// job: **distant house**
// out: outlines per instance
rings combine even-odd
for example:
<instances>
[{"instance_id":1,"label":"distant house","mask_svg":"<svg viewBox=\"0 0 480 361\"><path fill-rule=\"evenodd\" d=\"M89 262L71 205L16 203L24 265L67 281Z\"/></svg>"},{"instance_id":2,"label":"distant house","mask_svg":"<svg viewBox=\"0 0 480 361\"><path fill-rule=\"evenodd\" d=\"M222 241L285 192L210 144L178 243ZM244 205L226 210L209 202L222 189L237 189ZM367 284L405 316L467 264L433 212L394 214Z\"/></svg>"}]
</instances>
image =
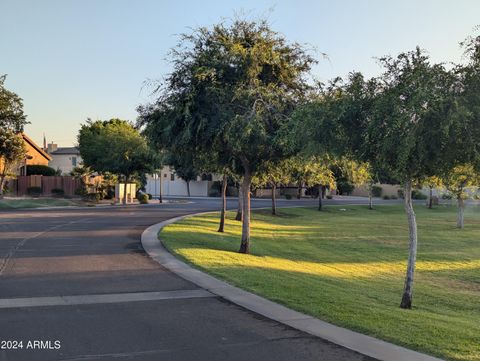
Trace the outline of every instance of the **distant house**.
<instances>
[{"instance_id":1,"label":"distant house","mask_svg":"<svg viewBox=\"0 0 480 361\"><path fill-rule=\"evenodd\" d=\"M39 146L31 139L26 135L22 134L23 139L25 143L25 145L27 152L25 159L20 162L17 172L18 175L26 175L26 165L43 165L48 166L50 161L52 160L51 156L48 154Z\"/></svg>"},{"instance_id":2,"label":"distant house","mask_svg":"<svg viewBox=\"0 0 480 361\"><path fill-rule=\"evenodd\" d=\"M48 165L51 167L60 170L62 175L69 175L72 170L76 167L82 165L82 159L79 151L77 147L59 147L55 144L52 143L47 145L47 152L52 158Z\"/></svg>"}]
</instances>

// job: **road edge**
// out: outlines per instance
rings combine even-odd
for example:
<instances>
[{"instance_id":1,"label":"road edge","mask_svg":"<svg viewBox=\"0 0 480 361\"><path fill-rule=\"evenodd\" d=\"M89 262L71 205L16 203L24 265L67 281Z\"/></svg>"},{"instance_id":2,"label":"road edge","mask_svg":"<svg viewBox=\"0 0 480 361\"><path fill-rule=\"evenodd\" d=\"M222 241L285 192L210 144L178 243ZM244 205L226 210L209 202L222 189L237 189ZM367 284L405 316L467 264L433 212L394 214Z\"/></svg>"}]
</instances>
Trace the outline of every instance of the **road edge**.
<instances>
[{"instance_id":1,"label":"road edge","mask_svg":"<svg viewBox=\"0 0 480 361\"><path fill-rule=\"evenodd\" d=\"M141 236L141 243L147 254L156 262L182 278L193 283L206 290L242 307L268 318L296 329L321 338L373 358L384 361L443 361L440 359L412 350L325 322L313 317L291 309L229 284L205 273L181 261L170 253L165 247L158 235L161 229L168 225L185 218L213 212L209 211L180 216L155 224L145 229Z\"/></svg>"}]
</instances>

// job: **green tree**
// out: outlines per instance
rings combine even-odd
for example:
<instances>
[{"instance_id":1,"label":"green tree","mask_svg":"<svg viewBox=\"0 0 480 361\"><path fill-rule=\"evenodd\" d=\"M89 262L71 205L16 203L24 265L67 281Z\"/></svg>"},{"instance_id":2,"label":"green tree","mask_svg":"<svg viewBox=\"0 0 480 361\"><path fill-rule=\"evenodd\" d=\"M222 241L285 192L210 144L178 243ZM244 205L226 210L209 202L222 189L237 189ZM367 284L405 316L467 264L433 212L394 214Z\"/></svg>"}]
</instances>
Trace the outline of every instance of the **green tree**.
<instances>
[{"instance_id":1,"label":"green tree","mask_svg":"<svg viewBox=\"0 0 480 361\"><path fill-rule=\"evenodd\" d=\"M431 176L426 178L422 181L420 183L428 187L429 191L429 195L427 205L429 209L433 209L433 189L439 188L443 186L443 182L440 176Z\"/></svg>"},{"instance_id":2,"label":"green tree","mask_svg":"<svg viewBox=\"0 0 480 361\"><path fill-rule=\"evenodd\" d=\"M12 177L16 175L16 169L20 161L24 159L26 155L26 151L23 140L20 133L23 132L24 127L27 123L26 116L23 111L23 101L18 95L5 88L4 84L7 76L3 74L0 78L0 198L2 198L7 177Z\"/></svg>"},{"instance_id":3,"label":"green tree","mask_svg":"<svg viewBox=\"0 0 480 361\"><path fill-rule=\"evenodd\" d=\"M3 198L4 190L7 177L16 177L16 170L19 164L26 156L26 151L23 139L20 133L17 133L9 129L0 128L0 198Z\"/></svg>"},{"instance_id":4,"label":"green tree","mask_svg":"<svg viewBox=\"0 0 480 361\"><path fill-rule=\"evenodd\" d=\"M466 165L460 165L455 167L446 174L443 180L443 183L448 191L452 193L456 198L458 211L457 216L457 228L464 229L464 211L465 207L464 200L469 198L468 188L480 186L480 175L470 163Z\"/></svg>"},{"instance_id":5,"label":"green tree","mask_svg":"<svg viewBox=\"0 0 480 361\"><path fill-rule=\"evenodd\" d=\"M303 98L307 84L305 76L314 61L298 43L290 43L281 35L271 30L266 21L254 22L238 19L230 25L222 23L209 28L200 28L181 38L180 46L173 50L173 71L162 89L160 97L156 104L140 108L140 121L153 138L164 140L166 148L173 147L181 143L201 153L219 152L238 163L242 170L243 219L240 252L249 254L250 244L250 189L252 178L260 171L266 162L280 160L289 156L283 135L290 115L296 105Z\"/></svg>"},{"instance_id":6,"label":"green tree","mask_svg":"<svg viewBox=\"0 0 480 361\"><path fill-rule=\"evenodd\" d=\"M458 147L455 142L451 142L452 118L451 114L454 107L454 98L452 91L455 79L451 73L446 71L442 64L431 64L426 56L418 48L414 51L400 54L397 58L386 57L379 60L386 70L379 81L378 93L365 136L365 145L361 147L367 159L374 168L385 170L404 184L404 202L409 228L409 255L404 290L401 303L401 308L412 308L413 285L417 248L417 229L416 218L412 203L412 184L426 177L439 174L449 167L449 160L445 158L444 154L457 155Z\"/></svg>"},{"instance_id":7,"label":"green tree","mask_svg":"<svg viewBox=\"0 0 480 361\"><path fill-rule=\"evenodd\" d=\"M187 190L187 194L189 198L191 196L190 189L190 182L196 180L200 172L197 168L195 164L194 156L191 152L187 151L181 152L168 152L165 156L165 162L174 169L175 174L181 178L186 182Z\"/></svg>"},{"instance_id":8,"label":"green tree","mask_svg":"<svg viewBox=\"0 0 480 361\"><path fill-rule=\"evenodd\" d=\"M264 166L261 172L259 172L256 178L258 179L257 181L260 186L269 186L272 192L271 196L272 206L272 215L277 215L276 198L276 192L278 187L286 185L291 181L290 173L289 164L288 160L283 160L277 163L267 162Z\"/></svg>"},{"instance_id":9,"label":"green tree","mask_svg":"<svg viewBox=\"0 0 480 361\"><path fill-rule=\"evenodd\" d=\"M122 177L124 182L124 192L123 203L126 204L127 198L127 183L133 180L133 177L143 173L151 171L154 163L155 156L148 147L146 141L134 127L128 121L117 119L112 119L107 121L94 121L88 120L87 123L82 125L78 137L79 150L85 166L89 167L94 170L101 173L108 172L116 174Z\"/></svg>"},{"instance_id":10,"label":"green tree","mask_svg":"<svg viewBox=\"0 0 480 361\"><path fill-rule=\"evenodd\" d=\"M363 162L359 162L351 159L344 158L340 160L339 165L343 172L346 176L349 181L356 187L364 185L367 188L369 197L369 209L373 209L373 200L372 202L373 194L374 178L371 166L367 163Z\"/></svg>"}]
</instances>

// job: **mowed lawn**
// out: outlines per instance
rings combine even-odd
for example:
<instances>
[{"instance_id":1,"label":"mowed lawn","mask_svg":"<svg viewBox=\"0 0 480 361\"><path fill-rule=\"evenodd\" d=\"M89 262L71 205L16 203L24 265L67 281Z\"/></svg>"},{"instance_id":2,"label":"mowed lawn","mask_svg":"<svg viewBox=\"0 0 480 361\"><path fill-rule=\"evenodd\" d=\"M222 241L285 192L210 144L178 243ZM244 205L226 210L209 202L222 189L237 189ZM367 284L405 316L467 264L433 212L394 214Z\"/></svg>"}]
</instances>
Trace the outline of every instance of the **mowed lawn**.
<instances>
[{"instance_id":1,"label":"mowed lawn","mask_svg":"<svg viewBox=\"0 0 480 361\"><path fill-rule=\"evenodd\" d=\"M24 198L26 199L0 199L0 209L10 209L33 208L47 207L58 206L76 206L80 204L80 202L72 200L66 199L44 198L36 198L30 199Z\"/></svg>"},{"instance_id":2,"label":"mowed lawn","mask_svg":"<svg viewBox=\"0 0 480 361\"><path fill-rule=\"evenodd\" d=\"M280 209L280 216L271 216L268 210L253 211L252 219L252 246L250 255L238 254L241 230L240 222L233 220L233 213L229 213L224 234L218 233L218 213L193 217L168 226L160 234L170 251L199 268L230 283L326 321L439 357L454 360L480 360L480 207L469 207L466 212L466 228L458 231L455 227L456 208L448 206L439 206L430 211L423 205L416 205L419 234L419 241L414 290L414 308L410 310L399 309L408 252L408 234L405 214L401 205L382 205L372 211L363 206L327 206L321 213L312 208Z\"/></svg>"}]
</instances>

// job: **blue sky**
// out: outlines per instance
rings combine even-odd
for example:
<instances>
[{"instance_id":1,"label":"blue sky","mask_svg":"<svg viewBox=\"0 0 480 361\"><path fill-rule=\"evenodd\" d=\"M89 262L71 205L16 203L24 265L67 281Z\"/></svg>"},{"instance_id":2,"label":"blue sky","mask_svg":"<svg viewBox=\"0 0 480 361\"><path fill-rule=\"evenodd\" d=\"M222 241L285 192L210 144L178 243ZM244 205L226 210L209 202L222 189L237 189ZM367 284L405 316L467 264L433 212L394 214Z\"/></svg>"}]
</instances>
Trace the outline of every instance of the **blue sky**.
<instances>
[{"instance_id":1,"label":"blue sky","mask_svg":"<svg viewBox=\"0 0 480 361\"><path fill-rule=\"evenodd\" d=\"M41 144L44 132L48 140L65 147L74 144L79 126L89 117L95 119L108 119L112 117L135 120L137 105L150 101L148 89L142 88L146 79L160 79L168 73L169 65L166 59L169 49L176 44L176 34L189 31L191 27L211 25L240 11L253 16L267 16L274 29L282 33L290 40L308 44L319 52L327 53L329 60L321 60L314 70L314 76L321 80L327 80L338 75L343 76L353 70L363 71L367 76L377 75L380 71L374 57L410 50L418 45L428 51L434 61L457 62L461 60L461 50L458 43L473 32L474 27L480 24L480 1L476 0L391 0L310 1L305 0L285 1L248 0L243 1L77 0L0 0L0 74L8 74L6 86L24 98L24 108L30 122L26 129L27 133Z\"/></svg>"}]
</instances>

